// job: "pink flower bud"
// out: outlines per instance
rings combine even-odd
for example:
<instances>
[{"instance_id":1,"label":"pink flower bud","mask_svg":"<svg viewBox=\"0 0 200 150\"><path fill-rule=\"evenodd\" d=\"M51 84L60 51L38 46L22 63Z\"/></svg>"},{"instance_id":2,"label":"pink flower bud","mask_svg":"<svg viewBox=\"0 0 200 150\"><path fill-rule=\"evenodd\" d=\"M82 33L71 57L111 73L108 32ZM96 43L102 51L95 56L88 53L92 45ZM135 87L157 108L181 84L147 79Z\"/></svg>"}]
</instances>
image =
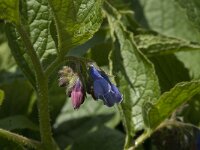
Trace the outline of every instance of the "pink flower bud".
<instances>
[{"instance_id":1,"label":"pink flower bud","mask_svg":"<svg viewBox=\"0 0 200 150\"><path fill-rule=\"evenodd\" d=\"M78 109L83 102L84 102L85 96L85 92L81 81L79 80L81 79L77 79L77 80L75 84L72 89L71 93L71 97L72 103L74 109Z\"/></svg>"}]
</instances>

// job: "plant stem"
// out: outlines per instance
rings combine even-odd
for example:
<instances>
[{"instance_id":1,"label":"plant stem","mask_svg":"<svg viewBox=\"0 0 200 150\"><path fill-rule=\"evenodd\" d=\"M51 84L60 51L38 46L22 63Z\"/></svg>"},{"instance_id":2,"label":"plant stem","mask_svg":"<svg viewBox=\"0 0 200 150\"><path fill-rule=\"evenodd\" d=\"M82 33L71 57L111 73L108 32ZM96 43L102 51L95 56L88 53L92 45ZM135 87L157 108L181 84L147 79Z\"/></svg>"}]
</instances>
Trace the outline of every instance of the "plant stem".
<instances>
[{"instance_id":1,"label":"plant stem","mask_svg":"<svg viewBox=\"0 0 200 150\"><path fill-rule=\"evenodd\" d=\"M35 50L34 49L29 37L27 33L24 29L26 29L21 24L17 26L17 29L23 41L26 48L26 52L29 56L33 65L33 69L35 70L37 90L38 100L38 109L39 115L40 131L42 144L43 144L45 148L49 150L54 149L54 143L53 143L51 127L50 122L49 106L48 97L48 79L45 75L42 66L38 57Z\"/></svg>"},{"instance_id":2,"label":"plant stem","mask_svg":"<svg viewBox=\"0 0 200 150\"><path fill-rule=\"evenodd\" d=\"M25 145L31 148L38 149L36 150L42 149L42 146L40 142L33 140L17 134L15 133L13 133L9 131L2 129L0 129L0 136L7 139L19 144L20 145Z\"/></svg>"},{"instance_id":3,"label":"plant stem","mask_svg":"<svg viewBox=\"0 0 200 150\"><path fill-rule=\"evenodd\" d=\"M149 138L152 133L154 132L151 131L147 131L145 132L141 135L135 140L135 145L129 148L128 150L134 150L148 138Z\"/></svg>"}]
</instances>

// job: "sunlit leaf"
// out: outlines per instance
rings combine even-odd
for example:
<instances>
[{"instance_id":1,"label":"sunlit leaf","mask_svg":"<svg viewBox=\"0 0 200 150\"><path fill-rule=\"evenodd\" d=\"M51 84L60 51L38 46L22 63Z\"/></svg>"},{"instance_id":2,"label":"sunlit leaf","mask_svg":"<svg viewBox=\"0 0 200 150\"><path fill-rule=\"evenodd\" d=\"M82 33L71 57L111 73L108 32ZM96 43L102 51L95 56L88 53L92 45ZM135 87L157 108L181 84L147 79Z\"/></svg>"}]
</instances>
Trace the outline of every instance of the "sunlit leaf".
<instances>
[{"instance_id":1,"label":"sunlit leaf","mask_svg":"<svg viewBox=\"0 0 200 150\"><path fill-rule=\"evenodd\" d=\"M145 119L145 123L148 128L154 129L163 121L173 113L176 109L189 100L190 100L190 98L199 93L200 93L200 82L198 81L192 81L190 82L185 82L179 83L173 88L169 91L162 94L160 98L154 103L146 102L143 108L143 115Z\"/></svg>"},{"instance_id":2,"label":"sunlit leaf","mask_svg":"<svg viewBox=\"0 0 200 150\"><path fill-rule=\"evenodd\" d=\"M103 1L104 0L82 0L76 1L70 0L66 1L58 0L49 0L55 19L55 23L57 27L58 33L58 37L61 48L63 48L59 50L65 52L75 46L77 46L83 43L92 37L94 33L98 30L101 24L102 20L101 8Z\"/></svg>"}]
</instances>

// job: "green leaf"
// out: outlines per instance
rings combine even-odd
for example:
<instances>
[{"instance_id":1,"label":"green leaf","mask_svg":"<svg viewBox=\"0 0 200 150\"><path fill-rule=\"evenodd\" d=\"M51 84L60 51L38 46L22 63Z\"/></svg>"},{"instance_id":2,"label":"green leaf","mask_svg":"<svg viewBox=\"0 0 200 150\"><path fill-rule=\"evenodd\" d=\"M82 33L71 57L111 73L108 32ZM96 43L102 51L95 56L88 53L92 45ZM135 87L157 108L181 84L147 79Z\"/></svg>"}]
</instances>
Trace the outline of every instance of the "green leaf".
<instances>
[{"instance_id":1,"label":"green leaf","mask_svg":"<svg viewBox=\"0 0 200 150\"><path fill-rule=\"evenodd\" d=\"M120 21L121 15L117 11L117 10L113 8L111 9L108 7L106 12L110 26L110 29L113 30L115 34L118 41L118 45L114 48L111 54L111 65L113 73L116 77L116 81L123 95L123 101L121 104L121 109L122 119L128 135L133 136L135 132L144 128L144 124L142 116L142 104L146 101L155 101L159 97L160 91L157 77L156 77L153 65L150 62L143 54L139 52L133 40L133 36L131 32L127 31L125 25Z\"/></svg>"},{"instance_id":2,"label":"green leaf","mask_svg":"<svg viewBox=\"0 0 200 150\"><path fill-rule=\"evenodd\" d=\"M180 39L169 37L162 35L156 32L151 31L147 31L143 30L139 29L134 37L134 41L135 41L138 48L145 54L149 56L160 55L174 53L180 51L185 51L200 50L200 44Z\"/></svg>"},{"instance_id":3,"label":"green leaf","mask_svg":"<svg viewBox=\"0 0 200 150\"><path fill-rule=\"evenodd\" d=\"M105 128L100 128L100 129L96 131L86 135L80 138L74 142L71 148L73 150L93 150L91 149L100 150L122 150L123 148L125 136L120 132L119 131L107 128L103 127Z\"/></svg>"},{"instance_id":4,"label":"green leaf","mask_svg":"<svg viewBox=\"0 0 200 150\"><path fill-rule=\"evenodd\" d=\"M53 19L50 11L50 7L47 1L48 0L39 0L41 1L35 0L32 0L28 1L23 1L23 7L22 11L23 19L23 24L25 24L27 25L26 32L27 30L30 37L30 39L33 44L33 46L39 57L41 62L43 63L44 68L48 65L55 59L56 55L56 46L54 41L51 35L50 30L50 24L52 23L52 19Z\"/></svg>"},{"instance_id":5,"label":"green leaf","mask_svg":"<svg viewBox=\"0 0 200 150\"><path fill-rule=\"evenodd\" d=\"M58 42L61 49L59 50L63 53L70 49L83 43L92 37L94 33L98 30L101 24L102 20L101 8L103 1L104 0L75 0L77 1L71 0L66 1L58 0L49 0L49 1L51 5L52 13L54 14L55 22L57 28L58 36Z\"/></svg>"},{"instance_id":6,"label":"green leaf","mask_svg":"<svg viewBox=\"0 0 200 150\"><path fill-rule=\"evenodd\" d=\"M54 125L55 130L55 134L54 135L57 142L58 142L62 149L63 149L68 145L73 143L80 138L84 139L84 136L98 130L98 128L104 126L112 128L116 127L117 123L118 125L120 121L120 116L116 109L117 108L107 108L109 107L102 105L104 104L100 101L95 101L89 96L81 106L78 110L74 110L71 103L71 99L67 99L66 103L63 108L56 121Z\"/></svg>"},{"instance_id":7,"label":"green leaf","mask_svg":"<svg viewBox=\"0 0 200 150\"><path fill-rule=\"evenodd\" d=\"M174 111L180 106L186 102L192 97L200 92L200 81L192 81L190 82L185 82L179 83L169 91L162 94L160 98L154 103L148 102L145 103L143 107L143 116L145 121L145 125L149 128L151 129L155 129L160 123L169 117L170 114Z\"/></svg>"},{"instance_id":8,"label":"green leaf","mask_svg":"<svg viewBox=\"0 0 200 150\"><path fill-rule=\"evenodd\" d=\"M199 42L200 40L200 33L199 33L197 28L194 28L193 23L188 19L187 12L181 8L181 6L174 0L166 0L168 1L160 0L147 0L149 1L143 0L133 0L133 5L132 5L135 11L135 15L138 22L147 28L149 28L163 34L164 35L181 38L191 41ZM196 0L197 3L198 0ZM183 2L184 3L186 0ZM191 2L186 2L189 3Z\"/></svg>"},{"instance_id":9,"label":"green leaf","mask_svg":"<svg viewBox=\"0 0 200 150\"><path fill-rule=\"evenodd\" d=\"M1 89L0 92L0 107L3 102L4 98L4 93Z\"/></svg>"},{"instance_id":10,"label":"green leaf","mask_svg":"<svg viewBox=\"0 0 200 150\"><path fill-rule=\"evenodd\" d=\"M187 14L188 17L195 26L199 31L200 33L200 17L199 19L200 15L200 2L197 0L189 0L191 1L185 0L174 0L176 1L186 10Z\"/></svg>"},{"instance_id":11,"label":"green leaf","mask_svg":"<svg viewBox=\"0 0 200 150\"><path fill-rule=\"evenodd\" d=\"M16 24L20 23L19 22L19 0L1 0L0 7L0 19L4 19L8 21L13 22Z\"/></svg>"},{"instance_id":12,"label":"green leaf","mask_svg":"<svg viewBox=\"0 0 200 150\"><path fill-rule=\"evenodd\" d=\"M109 127L114 127L119 123L120 119L119 114L116 110L115 108L110 108L106 106L104 106L102 102L93 100L92 97L88 96L84 103L83 103L78 111L75 111L72 106L71 101L71 99L68 99L62 110L57 119L54 125L55 127L59 127L62 124L66 122L71 120L78 119L85 117L90 117L90 125L94 126L98 125L103 124ZM103 117L99 117L98 119L98 116L105 116L105 118ZM93 123L96 122L95 124ZM91 107L92 106L94 107ZM98 122L100 123L97 123ZM66 129L67 131L67 128Z\"/></svg>"},{"instance_id":13,"label":"green leaf","mask_svg":"<svg viewBox=\"0 0 200 150\"><path fill-rule=\"evenodd\" d=\"M50 25L52 21L52 17L51 15L49 6L47 1L45 0L38 1L34 0L29 0L31 1L22 1L21 17L21 21L26 31L29 36L30 40L33 44L33 46L43 66L43 68L45 68L50 64L52 63L56 56L56 47L50 33ZM7 26L9 25L6 26L7 30L7 34L9 45L11 49L11 51L18 65L34 87L36 88L35 81L34 72L35 71L30 68L33 68L30 59L25 52L25 47L23 44L23 42L19 36L19 35L15 30L13 26Z\"/></svg>"},{"instance_id":14,"label":"green leaf","mask_svg":"<svg viewBox=\"0 0 200 150\"><path fill-rule=\"evenodd\" d=\"M0 128L2 128L8 130L23 129L29 129L37 131L39 130L38 126L33 123L26 117L21 115L16 115L18 116L5 117L7 118L0 119Z\"/></svg>"}]
</instances>

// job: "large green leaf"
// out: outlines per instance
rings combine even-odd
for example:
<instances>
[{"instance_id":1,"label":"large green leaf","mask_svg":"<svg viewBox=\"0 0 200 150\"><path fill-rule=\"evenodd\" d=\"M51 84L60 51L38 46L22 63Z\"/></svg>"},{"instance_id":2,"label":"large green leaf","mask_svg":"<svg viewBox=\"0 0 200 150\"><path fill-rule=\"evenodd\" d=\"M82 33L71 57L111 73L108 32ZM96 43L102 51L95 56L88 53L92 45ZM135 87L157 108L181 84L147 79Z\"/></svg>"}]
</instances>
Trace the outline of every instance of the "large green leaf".
<instances>
[{"instance_id":1,"label":"large green leaf","mask_svg":"<svg viewBox=\"0 0 200 150\"><path fill-rule=\"evenodd\" d=\"M10 22L13 22L17 24L19 23L19 0L1 0L0 5L0 19L4 19Z\"/></svg>"},{"instance_id":2,"label":"large green leaf","mask_svg":"<svg viewBox=\"0 0 200 150\"><path fill-rule=\"evenodd\" d=\"M83 43L92 37L94 33L98 30L101 24L102 20L101 8L103 1L104 0L70 0L66 1L60 0L48 0L51 5L52 13L54 14L55 22L58 32L58 37L61 49L59 50L63 52L64 52L75 46L79 45Z\"/></svg>"},{"instance_id":3,"label":"large green leaf","mask_svg":"<svg viewBox=\"0 0 200 150\"><path fill-rule=\"evenodd\" d=\"M142 104L146 101L155 101L159 97L160 91L157 77L156 77L153 65L146 58L143 54L139 52L134 42L132 33L128 32L126 28L122 23L120 19L121 17L117 10L113 8L107 7L106 12L110 26L111 30L113 30L115 34L118 41L118 45L114 48L111 55L111 59L112 63L111 65L113 73L116 77L116 81L123 95L123 101L121 104L121 109L122 119L126 129L127 134L133 136L135 132L144 128L143 120L142 115Z\"/></svg>"},{"instance_id":4,"label":"large green leaf","mask_svg":"<svg viewBox=\"0 0 200 150\"><path fill-rule=\"evenodd\" d=\"M4 93L1 89L0 92L0 107L4 99Z\"/></svg>"},{"instance_id":5,"label":"large green leaf","mask_svg":"<svg viewBox=\"0 0 200 150\"><path fill-rule=\"evenodd\" d=\"M139 23L148 28L155 30L164 35L167 35L173 37L177 37L181 39L187 39L185 40L200 42L200 33L197 28L195 28L193 23L192 23L190 19L188 19L187 12L189 9L187 11L182 8L175 0L170 0L166 1L160 0L147 0L149 1L144 0L136 1L138 0L133 0L133 5L132 5L135 11L135 17ZM200 57L200 53L197 51L193 51L191 52L180 52L176 55L178 59L182 61L187 69L188 69L192 78L199 78L199 69ZM193 3L194 5L193 1L187 1L186 4ZM195 8L199 6L199 5L193 7L191 11ZM184 4L185 1L180 2ZM197 3L198 0L194 2ZM199 10L196 11L199 12Z\"/></svg>"},{"instance_id":6,"label":"large green leaf","mask_svg":"<svg viewBox=\"0 0 200 150\"><path fill-rule=\"evenodd\" d=\"M198 0L189 0L191 1L185 0L176 0L174 1L178 1L179 4L185 9L186 9L186 10L188 17L195 26L199 31L200 33L200 17L199 19L200 15L200 1Z\"/></svg>"},{"instance_id":7,"label":"large green leaf","mask_svg":"<svg viewBox=\"0 0 200 150\"><path fill-rule=\"evenodd\" d=\"M88 97L87 97L85 101L78 110L74 110L71 103L71 99L67 99L67 101L57 119L54 125L55 131L54 135L56 140L62 148L65 148L66 146L75 142L80 138L83 139L85 135L92 133L102 126L106 126L112 128L113 128L118 124L120 120L120 116L116 108L110 108L106 106L105 107L101 101L94 101L90 96Z\"/></svg>"},{"instance_id":8,"label":"large green leaf","mask_svg":"<svg viewBox=\"0 0 200 150\"><path fill-rule=\"evenodd\" d=\"M192 97L198 93L200 93L200 81L193 81L189 82L185 82L179 83L173 88L169 91L162 94L160 98L154 103L148 102L145 103L143 109L143 118L144 116L146 126L151 129L154 129L163 121L174 111L179 107L186 102Z\"/></svg>"},{"instance_id":9,"label":"large green leaf","mask_svg":"<svg viewBox=\"0 0 200 150\"><path fill-rule=\"evenodd\" d=\"M27 26L26 30L27 30L30 37L30 39L33 44L33 46L38 55L42 63L46 66L52 62L56 55L56 47L55 42L54 42L50 33L50 25L52 21L52 16L50 11L50 7L47 1L48 0L31 0L29 1L23 1L23 8L22 12L24 24L28 25Z\"/></svg>"},{"instance_id":10,"label":"large green leaf","mask_svg":"<svg viewBox=\"0 0 200 150\"><path fill-rule=\"evenodd\" d=\"M189 40L190 41L194 41L199 42L200 40L200 33L199 33L197 28L194 28L193 23L188 19L187 12L181 8L181 6L174 0L166 0L168 1L162 0L133 0L133 6L135 11L135 15L138 22L144 26L151 29L168 36L177 37ZM198 0L196 0L197 3ZM183 1L184 2L187 0ZM189 3L191 2L186 2Z\"/></svg>"},{"instance_id":11,"label":"large green leaf","mask_svg":"<svg viewBox=\"0 0 200 150\"><path fill-rule=\"evenodd\" d=\"M55 59L56 55L56 47L50 33L50 24L52 21L52 17L51 15L49 6L47 1L45 0L31 0L29 1L22 1L21 17L21 21L23 25L24 30L26 31L29 36L30 40L32 43L34 48L38 55L38 57L42 63L44 68L48 65ZM35 83L34 70L30 69L32 66L30 59L25 52L26 49L21 39L18 34L15 30L13 26L8 26L7 24L7 34L9 45L11 49L11 51L17 63L23 72L32 84L34 88L35 87L36 87Z\"/></svg>"},{"instance_id":12,"label":"large green leaf","mask_svg":"<svg viewBox=\"0 0 200 150\"><path fill-rule=\"evenodd\" d=\"M106 125L109 127L114 127L118 124L120 120L119 115L116 109L114 108L110 108L103 105L104 104L100 102L102 101L95 101L91 98L93 97L88 96L85 101L81 106L78 111L75 111L72 106L70 97L69 99L68 99L57 119L54 126L57 127L58 127L68 121L78 119L85 117L89 117L90 123L88 124L91 124L91 121L94 126L102 124ZM99 117L98 119L98 116L105 116L105 118L103 117ZM98 122L100 123L97 124L97 121ZM94 123L95 121L96 123ZM92 106L94 107L91 107ZM67 131L67 128L66 129Z\"/></svg>"}]
</instances>

